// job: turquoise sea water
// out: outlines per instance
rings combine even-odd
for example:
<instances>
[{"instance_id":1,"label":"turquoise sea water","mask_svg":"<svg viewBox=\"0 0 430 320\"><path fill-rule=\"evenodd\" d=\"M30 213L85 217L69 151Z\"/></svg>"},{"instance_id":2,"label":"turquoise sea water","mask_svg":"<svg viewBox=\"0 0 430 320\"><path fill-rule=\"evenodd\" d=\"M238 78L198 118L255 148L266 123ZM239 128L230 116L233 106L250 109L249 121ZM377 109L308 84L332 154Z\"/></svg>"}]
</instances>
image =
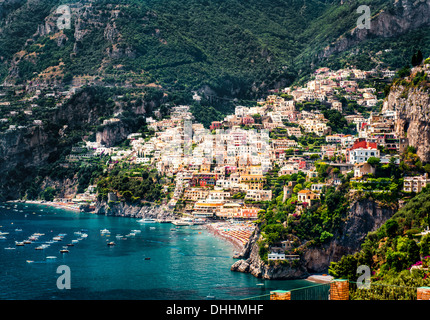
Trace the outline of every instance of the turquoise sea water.
<instances>
[{"instance_id":1,"label":"turquoise sea water","mask_svg":"<svg viewBox=\"0 0 430 320\"><path fill-rule=\"evenodd\" d=\"M232 257L235 248L229 243L212 235L200 226L176 227L170 224L139 224L136 219L117 217L108 217L85 213L78 213L39 205L0 203L0 232L8 232L6 239L0 240L0 299L115 299L186 300L206 299L208 295L220 299L238 299L266 294L275 289L289 289L311 285L308 281L302 280L274 281L264 281L247 274L231 272L230 267L235 261ZM70 269L71 289L57 289L57 280L61 275L56 272L59 265L67 265ZM89 235L69 248L69 253L60 253L59 250L80 236L73 233L82 230ZM35 242L21 246L16 246L14 241L23 241L36 232L45 234ZM42 251L34 248L44 243L61 233L65 235L62 241L55 242ZM134 236L123 237L127 240L116 239L117 234L126 235L135 229L142 230ZM109 229L110 236L100 234L101 229ZM114 241L116 246L108 246L107 241ZM56 259L46 259L47 256L56 256ZM264 286L256 285L263 282Z\"/></svg>"}]
</instances>

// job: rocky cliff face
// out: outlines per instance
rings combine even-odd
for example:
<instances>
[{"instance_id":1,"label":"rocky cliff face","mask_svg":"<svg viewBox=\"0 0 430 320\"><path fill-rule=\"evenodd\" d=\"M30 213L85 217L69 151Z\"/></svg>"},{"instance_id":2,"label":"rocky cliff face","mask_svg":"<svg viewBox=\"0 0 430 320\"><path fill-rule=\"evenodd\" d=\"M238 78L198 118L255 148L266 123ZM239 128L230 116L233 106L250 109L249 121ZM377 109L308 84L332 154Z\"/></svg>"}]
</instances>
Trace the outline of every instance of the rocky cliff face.
<instances>
[{"instance_id":1,"label":"rocky cliff face","mask_svg":"<svg viewBox=\"0 0 430 320\"><path fill-rule=\"evenodd\" d=\"M388 10L384 10L375 14L372 10L372 4L369 5L372 16L369 29L360 29L356 27L338 39L319 54L320 58L329 56L335 53L344 51L365 40L374 37L379 37L388 38L397 36L422 27L430 25L430 0L412 1L414 0L399 0L394 2L393 6Z\"/></svg>"},{"instance_id":2,"label":"rocky cliff face","mask_svg":"<svg viewBox=\"0 0 430 320\"><path fill-rule=\"evenodd\" d=\"M97 132L96 137L96 141L101 144L107 147L111 147L117 144L125 139L133 130L128 126L121 121L105 124L101 129L101 130Z\"/></svg>"},{"instance_id":3,"label":"rocky cliff face","mask_svg":"<svg viewBox=\"0 0 430 320\"><path fill-rule=\"evenodd\" d=\"M258 278L269 279L298 279L307 277L309 274L302 262L297 266L293 266L289 264L279 265L281 264L269 265L265 264L260 258L259 253L259 247L257 242L261 235L257 227L255 234L254 233L241 254L242 259L236 262L232 265L231 270L245 273L249 273Z\"/></svg>"},{"instance_id":4,"label":"rocky cliff face","mask_svg":"<svg viewBox=\"0 0 430 320\"><path fill-rule=\"evenodd\" d=\"M306 269L310 272L323 272L327 270L330 262L340 260L343 255L351 254L360 250L365 238L368 233L376 230L396 212L399 207L381 207L377 202L365 200L361 200L353 203L350 208L350 212L344 224L334 236L332 241L321 248L308 248L304 253L303 258Z\"/></svg>"},{"instance_id":5,"label":"rocky cliff face","mask_svg":"<svg viewBox=\"0 0 430 320\"><path fill-rule=\"evenodd\" d=\"M55 151L55 145L48 144L49 136L45 130L44 132L43 127L36 126L28 128L22 128L5 132L0 134L0 173L5 172L13 168L18 164L21 164L30 167L39 165L45 161L46 161L49 156L50 152Z\"/></svg>"},{"instance_id":6,"label":"rocky cliff face","mask_svg":"<svg viewBox=\"0 0 430 320\"><path fill-rule=\"evenodd\" d=\"M396 111L397 117L395 128L397 134L402 137L407 137L409 145L414 146L417 150L417 154L423 162L430 162L430 91L429 82L416 85L411 85L411 79L419 72L423 71L427 73L427 78L430 73L430 68L422 66L413 69L410 77L403 81L393 85L388 96L384 102L382 111Z\"/></svg>"},{"instance_id":7,"label":"rocky cliff face","mask_svg":"<svg viewBox=\"0 0 430 320\"><path fill-rule=\"evenodd\" d=\"M129 217L134 218L148 218L159 219L172 218L173 214L171 210L167 210L166 206L145 206L130 204L123 202L108 203L106 202L97 202L95 210L96 215L97 214L115 216Z\"/></svg>"},{"instance_id":8,"label":"rocky cliff face","mask_svg":"<svg viewBox=\"0 0 430 320\"><path fill-rule=\"evenodd\" d=\"M231 268L232 271L250 273L256 277L267 279L298 279L307 277L312 273L326 272L329 266L331 261L338 261L344 255L353 253L359 250L368 232L374 231L378 228L395 213L397 208L382 207L373 201L361 200L353 203L350 208L350 212L344 224L334 236L331 242L322 246L308 246L305 242L302 246L303 251L298 264L283 264L267 265L259 257L259 250L257 242L260 237L258 228L244 249L240 256L241 260L237 261Z\"/></svg>"}]
</instances>

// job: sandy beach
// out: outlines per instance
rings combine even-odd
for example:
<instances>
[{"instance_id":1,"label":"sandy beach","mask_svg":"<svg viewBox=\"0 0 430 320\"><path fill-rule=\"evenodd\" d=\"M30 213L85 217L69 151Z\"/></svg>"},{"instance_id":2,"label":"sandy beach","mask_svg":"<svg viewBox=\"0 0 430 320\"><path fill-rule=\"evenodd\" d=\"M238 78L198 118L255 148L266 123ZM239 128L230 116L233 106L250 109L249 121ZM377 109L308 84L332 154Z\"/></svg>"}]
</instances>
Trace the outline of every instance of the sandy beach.
<instances>
[{"instance_id":1,"label":"sandy beach","mask_svg":"<svg viewBox=\"0 0 430 320\"><path fill-rule=\"evenodd\" d=\"M306 280L316 283L327 284L325 283L330 283L333 279L334 277L329 275L325 275L326 274L322 275L313 275L309 276Z\"/></svg>"},{"instance_id":2,"label":"sandy beach","mask_svg":"<svg viewBox=\"0 0 430 320\"><path fill-rule=\"evenodd\" d=\"M8 203L18 203L16 202L33 204L44 205L52 207L60 208L66 210L70 210L76 212L80 212L79 205L72 203L58 202L54 202L35 200L25 200L21 201L8 201Z\"/></svg>"},{"instance_id":3,"label":"sandy beach","mask_svg":"<svg viewBox=\"0 0 430 320\"><path fill-rule=\"evenodd\" d=\"M242 250L252 234L255 228L252 224L246 223L217 222L213 222L205 225L208 231L230 242L235 246L238 251L242 251Z\"/></svg>"}]
</instances>

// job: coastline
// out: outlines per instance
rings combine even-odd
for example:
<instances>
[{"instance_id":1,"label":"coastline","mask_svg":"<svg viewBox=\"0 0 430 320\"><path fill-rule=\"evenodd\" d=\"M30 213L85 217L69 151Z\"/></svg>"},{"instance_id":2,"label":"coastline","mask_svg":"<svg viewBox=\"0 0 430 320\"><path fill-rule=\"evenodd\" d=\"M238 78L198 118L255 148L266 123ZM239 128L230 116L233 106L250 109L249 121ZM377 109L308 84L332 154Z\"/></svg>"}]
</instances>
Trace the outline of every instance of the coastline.
<instances>
[{"instance_id":1,"label":"coastline","mask_svg":"<svg viewBox=\"0 0 430 320\"><path fill-rule=\"evenodd\" d=\"M334 278L335 277L325 274L314 274L305 279L311 282L322 284L327 284L331 282Z\"/></svg>"},{"instance_id":2,"label":"coastline","mask_svg":"<svg viewBox=\"0 0 430 320\"><path fill-rule=\"evenodd\" d=\"M202 225L207 231L213 235L231 243L234 247L237 252L242 252L252 233L255 227L248 223L233 223L225 221L220 222L213 222ZM10 200L5 203L25 203L30 204L43 205L49 207L58 208L79 213L81 212L80 205L72 203L50 201L38 200Z\"/></svg>"},{"instance_id":3,"label":"coastline","mask_svg":"<svg viewBox=\"0 0 430 320\"><path fill-rule=\"evenodd\" d=\"M58 208L71 211L77 212L81 212L79 206L79 205L71 203L59 202L44 201L38 200L12 200L10 201L6 201L6 203L24 203L42 205L46 205L46 206Z\"/></svg>"},{"instance_id":4,"label":"coastline","mask_svg":"<svg viewBox=\"0 0 430 320\"><path fill-rule=\"evenodd\" d=\"M213 222L204 225L207 230L214 235L232 243L239 253L245 248L245 246L249 239L254 227L252 227L243 223L239 224L236 224L228 222Z\"/></svg>"}]
</instances>

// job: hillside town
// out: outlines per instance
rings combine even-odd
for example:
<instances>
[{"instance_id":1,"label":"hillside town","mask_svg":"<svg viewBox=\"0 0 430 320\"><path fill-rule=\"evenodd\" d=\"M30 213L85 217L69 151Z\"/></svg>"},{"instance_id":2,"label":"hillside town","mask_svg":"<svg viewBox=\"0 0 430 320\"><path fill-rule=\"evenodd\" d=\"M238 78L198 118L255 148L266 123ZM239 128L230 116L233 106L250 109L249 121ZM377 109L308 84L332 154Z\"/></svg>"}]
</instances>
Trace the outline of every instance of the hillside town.
<instances>
[{"instance_id":1,"label":"hillside town","mask_svg":"<svg viewBox=\"0 0 430 320\"><path fill-rule=\"evenodd\" d=\"M358 80L371 76L369 72L352 69L332 71L327 68L315 70L315 79L308 82L304 87L280 89L280 94L272 94L252 107L236 106L235 113L227 116L221 121L213 121L208 131L190 112L190 107L184 105L172 107L169 117L161 120L146 118L147 125L155 134L150 138L142 138L138 132L128 135L129 148L107 147L96 141L74 148L68 158L70 162L83 161L95 156L109 155L111 164L122 162L145 166L153 166L163 176L174 178L174 188L165 187L165 191L170 193L168 205L171 209L180 208L179 212L198 218L245 219L258 219L259 202L272 200L272 191L267 182L267 174L276 171L278 176L302 173L306 180L301 190L294 189L295 181L283 187L283 202L293 195L297 196L297 212L318 200L325 187L340 185L340 180L336 175L353 174L352 179L361 182L376 169L367 161L372 158L383 164L394 163L399 164L399 156L408 146L407 138L395 132L396 114L392 112L378 113L370 111L366 116L358 113L344 116L348 123L354 125L357 134L334 133L320 110L297 111L297 103L319 100L333 110L342 113L342 104L337 98L339 92L347 92L347 99L355 99L361 106L372 107L378 103L374 88L359 89ZM426 176L405 178L404 191L418 192L430 182ZM319 177L314 163L322 161L338 169L328 179ZM78 194L73 200L77 202L96 200L96 186L90 186L86 195ZM318 137L325 140L320 146L302 145L299 140L305 136ZM105 125L119 120L112 118L104 121ZM393 73L385 72L383 76L392 77Z\"/></svg>"},{"instance_id":2,"label":"hillside town","mask_svg":"<svg viewBox=\"0 0 430 320\"><path fill-rule=\"evenodd\" d=\"M108 164L111 169L119 163L156 169L159 175L168 178L163 190L167 200L165 203L168 209L180 215L197 219L210 219L251 222L257 220L263 202L272 201L274 194L269 179L296 175L283 188L275 200L295 204L294 214L299 214L308 207L316 205L327 188L340 186L342 177L349 177L352 191L365 190L374 183L375 163L399 165L400 155L408 146L408 139L395 129L396 112L375 112L373 108L383 102L375 88L359 86L360 81L372 77L372 73L354 69L331 70L326 67L316 70L311 80L301 87L290 87L274 91L263 100L259 100L254 106L236 106L233 114L227 115L222 121L213 121L208 130L193 116L188 105L171 106L169 117L156 119L147 116L146 123L152 134L144 138L141 133L128 134L126 146L107 147L97 139L76 145L66 159L68 163L84 163L98 157L108 156ZM352 133L333 132L333 125L319 108L308 110L302 106L308 102L344 116ZM90 185L84 193L78 193L70 199L56 199L65 202L72 202L74 207L84 204L93 207L97 200L97 185ZM403 192L420 192L430 181L426 175L404 177ZM237 229L230 230L223 225L222 230L217 231L244 244L251 234L252 225L247 225L245 234L238 235ZM344 113L345 101L352 101L364 108L364 112ZM371 188L371 192L390 192L390 178ZM110 192L108 201L120 201L123 195L118 192ZM333 170L321 177L320 165L330 166ZM272 250L269 260L287 259ZM110 125L120 120L114 117L103 121L103 126ZM387 70L380 77L391 79L395 74ZM61 94L67 96L70 92Z\"/></svg>"}]
</instances>

